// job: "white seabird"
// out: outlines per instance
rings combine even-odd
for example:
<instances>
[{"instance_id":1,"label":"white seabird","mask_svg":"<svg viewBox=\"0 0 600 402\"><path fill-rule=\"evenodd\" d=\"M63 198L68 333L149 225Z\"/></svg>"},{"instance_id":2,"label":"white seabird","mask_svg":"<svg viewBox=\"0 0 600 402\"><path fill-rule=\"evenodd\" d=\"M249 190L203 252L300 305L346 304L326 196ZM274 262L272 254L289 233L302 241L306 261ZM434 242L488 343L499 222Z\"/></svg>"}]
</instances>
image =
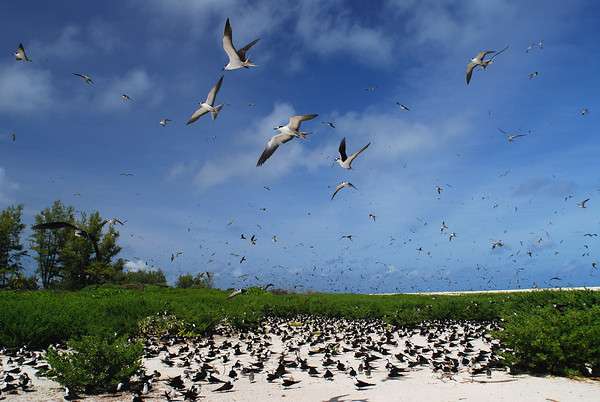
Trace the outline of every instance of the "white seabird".
<instances>
[{"instance_id":1,"label":"white seabird","mask_svg":"<svg viewBox=\"0 0 600 402\"><path fill-rule=\"evenodd\" d=\"M356 190L358 189L351 183L347 181L344 181L337 185L335 190L333 194L332 195L331 200L333 200L337 193L343 189L344 188L353 188Z\"/></svg>"},{"instance_id":2,"label":"white seabird","mask_svg":"<svg viewBox=\"0 0 600 402\"><path fill-rule=\"evenodd\" d=\"M211 113L213 121L215 120L223 106L222 104L214 106L215 99L217 94L220 89L223 80L223 76L221 76L217 83L212 87L207 96L205 102L200 103L199 107L191 116L186 124L188 125L197 121L200 117L209 112Z\"/></svg>"},{"instance_id":3,"label":"white seabird","mask_svg":"<svg viewBox=\"0 0 600 402\"><path fill-rule=\"evenodd\" d=\"M19 44L19 46L15 52L15 59L18 61L24 61L31 62L31 59L29 59L22 44Z\"/></svg>"},{"instance_id":4,"label":"white seabird","mask_svg":"<svg viewBox=\"0 0 600 402\"><path fill-rule=\"evenodd\" d=\"M81 78L88 84L93 84L92 78L89 75L77 73L74 73L72 74Z\"/></svg>"},{"instance_id":5,"label":"white seabird","mask_svg":"<svg viewBox=\"0 0 600 402\"><path fill-rule=\"evenodd\" d=\"M337 157L336 160L341 167L345 169L351 169L352 163L356 157L369 147L370 143L367 144L359 150L353 154L347 157L346 150L346 141L345 137L340 141L339 149L340 157Z\"/></svg>"},{"instance_id":6,"label":"white seabird","mask_svg":"<svg viewBox=\"0 0 600 402\"><path fill-rule=\"evenodd\" d=\"M233 45L232 34L232 29L228 18L226 21L222 43L223 43L223 47L229 58L229 63L222 69L227 70L233 70L242 68L257 67L254 63L246 57L246 52L260 40L256 39L237 51Z\"/></svg>"},{"instance_id":7,"label":"white seabird","mask_svg":"<svg viewBox=\"0 0 600 402\"><path fill-rule=\"evenodd\" d=\"M267 143L263 152L259 158L256 166L260 166L264 164L280 145L288 142L295 137L304 139L309 133L299 131L301 122L314 119L319 115L315 114L310 114L308 115L301 115L291 116L287 125L283 126L279 126L275 128L279 133L271 138Z\"/></svg>"},{"instance_id":8,"label":"white seabird","mask_svg":"<svg viewBox=\"0 0 600 402\"><path fill-rule=\"evenodd\" d=\"M477 67L481 67L485 70L492 62L495 57L503 52L508 49L508 46L502 50L498 52L491 50L487 50L481 51L468 63L466 73L466 81L467 85L469 84L472 76L473 70ZM484 58L489 54L494 54L490 59L484 60Z\"/></svg>"}]
</instances>

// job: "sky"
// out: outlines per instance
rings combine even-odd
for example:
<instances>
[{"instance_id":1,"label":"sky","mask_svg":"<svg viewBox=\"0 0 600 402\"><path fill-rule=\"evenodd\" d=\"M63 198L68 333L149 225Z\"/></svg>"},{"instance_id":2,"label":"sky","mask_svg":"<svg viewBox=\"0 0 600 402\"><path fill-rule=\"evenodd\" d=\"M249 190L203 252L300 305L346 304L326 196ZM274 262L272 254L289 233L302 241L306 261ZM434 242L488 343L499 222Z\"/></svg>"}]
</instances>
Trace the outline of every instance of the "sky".
<instances>
[{"instance_id":1,"label":"sky","mask_svg":"<svg viewBox=\"0 0 600 402\"><path fill-rule=\"evenodd\" d=\"M216 285L223 288L267 284L298 291L401 292L599 285L600 237L583 235L600 233L600 150L599 55L600 5L594 1L421 0L376 1L368 8L358 1L132 0L90 3L34 1L0 3L0 130L0 209L17 202L25 205L24 222L31 224L36 213L58 199L80 211L99 210L103 216L127 220L121 231L122 256L130 270L162 268L171 282L182 273L214 272ZM267 141L292 114L320 114L316 119L303 123L302 129L311 133L306 140L295 139L279 148L263 167L254 166ZM236 47L261 38L248 53L256 68L222 72L228 59L221 45L225 19L230 18ZM221 75L225 76L216 102L226 104L215 121L206 115L190 126L185 123ZM476 70L469 86L465 82L466 64L480 51L510 47L485 70ZM341 138L346 137L349 152L371 143L349 172L333 164ZM22 42L32 63L16 62L14 52ZM359 190L345 189L330 200L336 185L347 179ZM499 130L527 135L510 142ZM90 74L95 84L89 85L71 73ZM256 235L256 246L239 237ZM174 120L164 128L158 123L163 117ZM543 48L525 49L543 39ZM124 92L133 99L127 103L120 98ZM395 102L405 104L411 111L402 111ZM492 248L493 241L501 241L505 246ZM587 209L576 204L588 198Z\"/></svg>"}]
</instances>

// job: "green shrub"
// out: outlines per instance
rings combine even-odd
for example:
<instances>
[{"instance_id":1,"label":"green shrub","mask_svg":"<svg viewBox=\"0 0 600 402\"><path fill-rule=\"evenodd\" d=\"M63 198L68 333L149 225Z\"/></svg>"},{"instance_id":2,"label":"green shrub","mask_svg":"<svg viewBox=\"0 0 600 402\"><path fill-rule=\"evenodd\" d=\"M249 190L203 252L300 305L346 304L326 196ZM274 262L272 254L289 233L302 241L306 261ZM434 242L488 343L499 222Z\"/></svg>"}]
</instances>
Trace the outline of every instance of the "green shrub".
<instances>
[{"instance_id":1,"label":"green shrub","mask_svg":"<svg viewBox=\"0 0 600 402\"><path fill-rule=\"evenodd\" d=\"M505 347L510 349L505 354L506 362L516 371L522 371L563 375L590 375L590 369L595 376L600 372L600 306L596 305L584 310L576 310L567 306L559 305L558 308L551 306L538 307L528 311L515 312L507 316L503 330L495 333Z\"/></svg>"},{"instance_id":2,"label":"green shrub","mask_svg":"<svg viewBox=\"0 0 600 402\"><path fill-rule=\"evenodd\" d=\"M51 368L47 374L61 384L74 390L92 393L114 390L117 384L128 380L139 371L142 365L141 360L143 353L143 346L141 342L130 343L124 337L108 340L94 336L87 336L77 340L73 340L68 343L69 350L62 353L51 347L47 353L47 360Z\"/></svg>"},{"instance_id":3,"label":"green shrub","mask_svg":"<svg viewBox=\"0 0 600 402\"><path fill-rule=\"evenodd\" d=\"M194 276L191 274L183 274L178 277L175 286L178 288L213 288L213 274L210 272L202 272Z\"/></svg>"},{"instance_id":4,"label":"green shrub","mask_svg":"<svg viewBox=\"0 0 600 402\"><path fill-rule=\"evenodd\" d=\"M159 269L157 270L150 270L128 271L122 271L116 274L113 280L114 283L125 285L132 284L152 285L163 286L167 286L167 281L163 271Z\"/></svg>"}]
</instances>

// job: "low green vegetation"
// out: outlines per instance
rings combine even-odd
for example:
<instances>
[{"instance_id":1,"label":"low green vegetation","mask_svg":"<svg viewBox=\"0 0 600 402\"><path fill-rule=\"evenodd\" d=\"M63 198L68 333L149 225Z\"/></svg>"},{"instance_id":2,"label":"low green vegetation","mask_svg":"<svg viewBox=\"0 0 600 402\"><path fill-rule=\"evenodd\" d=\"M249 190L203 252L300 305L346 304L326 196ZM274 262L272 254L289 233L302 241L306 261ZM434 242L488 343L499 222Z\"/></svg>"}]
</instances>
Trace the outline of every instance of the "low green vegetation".
<instances>
[{"instance_id":1,"label":"low green vegetation","mask_svg":"<svg viewBox=\"0 0 600 402\"><path fill-rule=\"evenodd\" d=\"M265 316L293 317L304 314L348 318L376 318L384 320L393 325L414 325L427 320L458 319L481 321L502 320L503 330L495 334L507 349L506 362L516 370L564 375L584 375L600 370L600 293L589 291L542 291L527 293L497 294L477 294L456 296L401 295L377 296L346 294L293 294L277 295L254 288L232 300L227 300L227 292L207 288L187 289L147 287L142 290L111 286L85 288L80 291L0 291L0 346L44 348L51 344L87 336L108 337L115 336L132 337L163 333L190 335L207 333L224 320L239 328L252 328Z\"/></svg>"},{"instance_id":2,"label":"low green vegetation","mask_svg":"<svg viewBox=\"0 0 600 402\"><path fill-rule=\"evenodd\" d=\"M90 393L97 393L107 391L114 391L119 382L126 382L142 368L141 360L143 353L143 344L139 342L129 342L124 338L108 339L95 336L86 336L78 340L69 341L69 350L65 352L60 352L53 348L49 349L46 358L51 367L47 375L70 389Z\"/></svg>"}]
</instances>

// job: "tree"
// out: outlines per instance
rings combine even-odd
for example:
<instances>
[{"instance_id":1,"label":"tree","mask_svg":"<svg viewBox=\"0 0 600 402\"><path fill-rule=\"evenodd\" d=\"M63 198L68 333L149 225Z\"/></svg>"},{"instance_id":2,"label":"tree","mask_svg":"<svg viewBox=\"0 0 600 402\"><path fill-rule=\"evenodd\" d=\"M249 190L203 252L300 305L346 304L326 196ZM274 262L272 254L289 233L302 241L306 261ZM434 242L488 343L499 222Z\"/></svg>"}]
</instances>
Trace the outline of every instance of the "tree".
<instances>
[{"instance_id":1,"label":"tree","mask_svg":"<svg viewBox=\"0 0 600 402\"><path fill-rule=\"evenodd\" d=\"M87 232L88 237L77 237L73 231L67 231L67 240L60 254L63 265L63 279L65 287L72 289L78 289L93 284L110 283L117 273L123 271L124 261L120 259L113 263L112 259L121 251L121 247L116 244L120 233L111 225L103 224L103 220L98 211L96 211L89 215L83 213L75 225ZM104 228L108 228L104 234L102 233Z\"/></svg>"},{"instance_id":2,"label":"tree","mask_svg":"<svg viewBox=\"0 0 600 402\"><path fill-rule=\"evenodd\" d=\"M35 258L37 262L37 270L44 288L50 287L59 279L63 277L63 262L61 259L61 252L65 246L68 239L68 232L64 230L35 230L30 237L31 247L37 254ZM55 201L52 206L43 210L35 216L35 223L38 224L57 221L74 222L74 208L65 206L59 201Z\"/></svg>"},{"instance_id":3,"label":"tree","mask_svg":"<svg viewBox=\"0 0 600 402\"><path fill-rule=\"evenodd\" d=\"M176 283L176 287L181 288L213 288L213 273L209 272L202 272L194 276L191 274L184 274L179 276Z\"/></svg>"},{"instance_id":4,"label":"tree","mask_svg":"<svg viewBox=\"0 0 600 402\"><path fill-rule=\"evenodd\" d=\"M0 212L0 287L6 287L11 279L20 272L22 268L21 261L21 257L26 254L21 243L21 234L25 227L21 222L23 207L21 204L15 206L11 206Z\"/></svg>"}]
</instances>

